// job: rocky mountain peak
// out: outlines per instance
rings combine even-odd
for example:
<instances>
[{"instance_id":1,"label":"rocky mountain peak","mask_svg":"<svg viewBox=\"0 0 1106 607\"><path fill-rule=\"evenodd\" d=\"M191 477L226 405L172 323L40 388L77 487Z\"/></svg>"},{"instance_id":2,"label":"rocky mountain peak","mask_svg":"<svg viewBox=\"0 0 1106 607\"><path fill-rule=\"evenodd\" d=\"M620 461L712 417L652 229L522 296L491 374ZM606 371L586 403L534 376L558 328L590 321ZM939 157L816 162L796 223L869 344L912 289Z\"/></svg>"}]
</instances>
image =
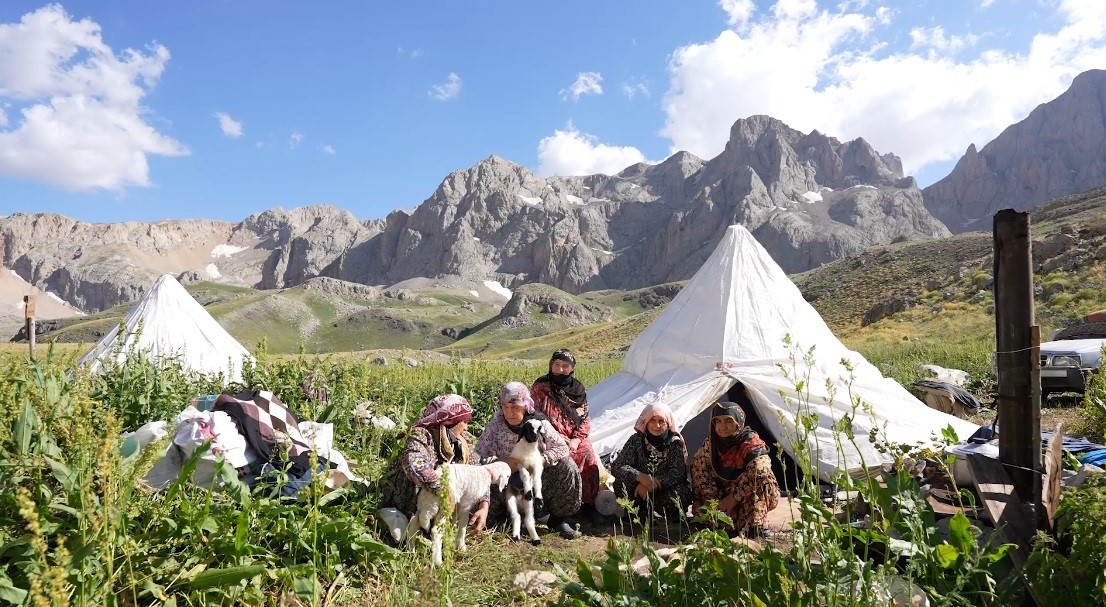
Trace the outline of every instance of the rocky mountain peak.
<instances>
[{"instance_id":1,"label":"rocky mountain peak","mask_svg":"<svg viewBox=\"0 0 1106 607\"><path fill-rule=\"evenodd\" d=\"M979 150L972 143L950 174L923 190L926 207L954 232L990 229L992 215L1003 207L1027 210L1047 201L1088 190L1106 184L1106 70L1090 70L1075 77L1070 87L1058 97L1037 107L1023 120L1008 127L997 137Z\"/></svg>"}]
</instances>

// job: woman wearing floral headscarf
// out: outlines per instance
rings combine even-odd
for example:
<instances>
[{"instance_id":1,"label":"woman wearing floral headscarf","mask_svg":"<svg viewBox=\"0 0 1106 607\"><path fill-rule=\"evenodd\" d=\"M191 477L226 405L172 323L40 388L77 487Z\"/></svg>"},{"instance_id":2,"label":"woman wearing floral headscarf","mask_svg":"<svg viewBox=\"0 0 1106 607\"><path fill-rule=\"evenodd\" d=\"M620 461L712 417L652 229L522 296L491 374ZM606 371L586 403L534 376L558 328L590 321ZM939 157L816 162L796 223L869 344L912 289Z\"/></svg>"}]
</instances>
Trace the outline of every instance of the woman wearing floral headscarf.
<instances>
[{"instance_id":1,"label":"woman wearing floral headscarf","mask_svg":"<svg viewBox=\"0 0 1106 607\"><path fill-rule=\"evenodd\" d=\"M496 459L507 461L515 471L518 463L509 456L522 436L524 422L534 419L541 420L543 428L539 447L544 459L544 470L541 477L544 506L550 515L546 525L567 539L574 539L581 536L566 519L577 513L580 507L581 479L579 470L569 456L569 448L565 440L541 414L535 411L534 402L526 385L520 382L510 382L504 386L499 397L500 408L485 428L476 445L475 450L481 462L486 463ZM492 499L496 511L505 510L505 502L494 488ZM512 482L516 482L517 475L512 475Z\"/></svg>"},{"instance_id":2,"label":"woman wearing floral headscarf","mask_svg":"<svg viewBox=\"0 0 1106 607\"><path fill-rule=\"evenodd\" d=\"M718 509L733 520L734 529L753 536L763 533L767 515L778 504L780 493L765 443L752 429L745 425L745 414L739 405L725 400L714 403L711 412L711 429L706 441L693 457L691 474L695 500L693 508L696 513L707 501L718 500Z\"/></svg>"},{"instance_id":3,"label":"woman wearing floral headscarf","mask_svg":"<svg viewBox=\"0 0 1106 607\"><path fill-rule=\"evenodd\" d=\"M471 449L472 437L467 431L468 423L472 418L473 411L466 398L456 394L444 394L436 397L429 402L408 434L405 449L389 466L382 479L382 507L393 507L410 517L417 507L417 493L420 488L430 488L436 491L441 487L440 465L451 463L479 464ZM486 499L474 512L470 522L479 531L484 526L488 509L488 503Z\"/></svg>"},{"instance_id":4,"label":"woman wearing floral headscarf","mask_svg":"<svg viewBox=\"0 0 1106 607\"><path fill-rule=\"evenodd\" d=\"M691 500L691 488L688 481L687 450L683 437L676 429L671 410L668 406L662 403L653 403L643 409L635 425L635 433L626 442L611 466L611 470L615 478L615 491L632 499L642 512L648 515L655 511L667 517L675 517L684 513Z\"/></svg>"},{"instance_id":5,"label":"woman wearing floral headscarf","mask_svg":"<svg viewBox=\"0 0 1106 607\"><path fill-rule=\"evenodd\" d=\"M556 431L566 438L572 458L580 470L582 481L582 502L595 517L593 504L599 491L599 472L598 459L589 438L591 428L586 390L583 384L573 376L577 361L569 350L561 349L554 352L549 362L548 373L535 380L531 389L536 410L546 416Z\"/></svg>"}]
</instances>

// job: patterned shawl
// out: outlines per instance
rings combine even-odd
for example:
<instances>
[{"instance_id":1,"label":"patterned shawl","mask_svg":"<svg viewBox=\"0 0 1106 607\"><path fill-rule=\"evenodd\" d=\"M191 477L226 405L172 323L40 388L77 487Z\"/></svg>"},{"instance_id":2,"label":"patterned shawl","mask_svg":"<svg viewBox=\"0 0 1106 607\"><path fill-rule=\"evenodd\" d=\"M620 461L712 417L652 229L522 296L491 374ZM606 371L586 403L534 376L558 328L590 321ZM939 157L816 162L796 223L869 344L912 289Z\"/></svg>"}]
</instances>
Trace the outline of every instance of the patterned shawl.
<instances>
[{"instance_id":1,"label":"patterned shawl","mask_svg":"<svg viewBox=\"0 0 1106 607\"><path fill-rule=\"evenodd\" d=\"M768 453L767 446L755 431L745 425L745 414L739 405L726 401L715 402L711 412L710 431L711 464L714 475L725 480L733 480L743 472L746 465L754 458ZM739 429L733 434L724 438L719 436L715 430L714 419L726 416L733 417Z\"/></svg>"}]
</instances>

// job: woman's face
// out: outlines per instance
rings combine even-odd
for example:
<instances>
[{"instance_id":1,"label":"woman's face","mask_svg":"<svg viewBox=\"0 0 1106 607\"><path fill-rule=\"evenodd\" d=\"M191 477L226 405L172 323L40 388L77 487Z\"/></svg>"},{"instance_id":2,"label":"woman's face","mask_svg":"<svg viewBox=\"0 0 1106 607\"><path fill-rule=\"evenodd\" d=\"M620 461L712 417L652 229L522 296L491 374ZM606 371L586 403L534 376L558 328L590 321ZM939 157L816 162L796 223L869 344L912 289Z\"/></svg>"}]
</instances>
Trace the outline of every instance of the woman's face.
<instances>
[{"instance_id":1,"label":"woman's face","mask_svg":"<svg viewBox=\"0 0 1106 607\"><path fill-rule=\"evenodd\" d=\"M555 360L551 362L550 368L553 374L566 376L571 374L574 370L574 366L562 360Z\"/></svg>"},{"instance_id":2,"label":"woman's face","mask_svg":"<svg viewBox=\"0 0 1106 607\"><path fill-rule=\"evenodd\" d=\"M668 428L668 424L664 417L656 415L647 420L646 427L648 432L654 436L661 436Z\"/></svg>"},{"instance_id":3,"label":"woman's face","mask_svg":"<svg viewBox=\"0 0 1106 607\"><path fill-rule=\"evenodd\" d=\"M717 435L722 438L726 438L734 434L738 430L737 421L732 417L728 415L724 416L713 418L714 430Z\"/></svg>"},{"instance_id":4,"label":"woman's face","mask_svg":"<svg viewBox=\"0 0 1106 607\"><path fill-rule=\"evenodd\" d=\"M454 436L459 438L463 437L468 427L468 421L461 421L454 425L450 430L454 435Z\"/></svg>"},{"instance_id":5,"label":"woman's face","mask_svg":"<svg viewBox=\"0 0 1106 607\"><path fill-rule=\"evenodd\" d=\"M503 416L510 425L518 425L523 421L526 411L525 407L510 402L502 405Z\"/></svg>"}]
</instances>

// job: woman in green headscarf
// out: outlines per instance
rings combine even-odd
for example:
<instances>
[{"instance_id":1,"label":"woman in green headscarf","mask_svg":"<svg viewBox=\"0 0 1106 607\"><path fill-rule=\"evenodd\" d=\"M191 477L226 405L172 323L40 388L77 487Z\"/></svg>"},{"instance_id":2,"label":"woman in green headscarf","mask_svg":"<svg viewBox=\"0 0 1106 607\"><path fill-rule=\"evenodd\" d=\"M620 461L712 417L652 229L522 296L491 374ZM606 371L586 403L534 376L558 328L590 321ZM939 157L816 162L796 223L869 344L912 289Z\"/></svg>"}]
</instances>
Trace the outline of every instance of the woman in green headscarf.
<instances>
[{"instance_id":1,"label":"woman in green headscarf","mask_svg":"<svg viewBox=\"0 0 1106 607\"><path fill-rule=\"evenodd\" d=\"M745 425L745 414L739 405L726 401L719 401L712 405L709 436L692 460L691 472L694 497L693 512L697 513L708 501L717 500L719 509L733 520L734 529L753 536L763 534L768 512L777 506L780 494L766 444L752 429Z\"/></svg>"}]
</instances>

